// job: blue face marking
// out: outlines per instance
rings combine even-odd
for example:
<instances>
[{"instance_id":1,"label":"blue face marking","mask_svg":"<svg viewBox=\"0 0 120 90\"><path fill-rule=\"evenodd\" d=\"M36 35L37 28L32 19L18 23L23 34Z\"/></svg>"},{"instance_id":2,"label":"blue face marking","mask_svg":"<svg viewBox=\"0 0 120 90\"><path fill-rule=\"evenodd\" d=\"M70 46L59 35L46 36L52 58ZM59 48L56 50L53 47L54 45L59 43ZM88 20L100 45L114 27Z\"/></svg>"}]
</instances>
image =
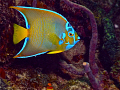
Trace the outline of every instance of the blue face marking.
<instances>
[{"instance_id":1,"label":"blue face marking","mask_svg":"<svg viewBox=\"0 0 120 90\"><path fill-rule=\"evenodd\" d=\"M26 56L16 57L19 58L27 58L39 55L47 53L48 51L40 53L34 55Z\"/></svg>"},{"instance_id":2,"label":"blue face marking","mask_svg":"<svg viewBox=\"0 0 120 90\"><path fill-rule=\"evenodd\" d=\"M16 56L22 52L26 45L28 40L29 40L28 36L27 39L26 37L22 48L16 55Z\"/></svg>"},{"instance_id":3,"label":"blue face marking","mask_svg":"<svg viewBox=\"0 0 120 90\"><path fill-rule=\"evenodd\" d=\"M59 35L59 38L64 40L66 36L66 35L67 34L63 33Z\"/></svg>"},{"instance_id":4,"label":"blue face marking","mask_svg":"<svg viewBox=\"0 0 120 90\"><path fill-rule=\"evenodd\" d=\"M60 39L64 39L62 40L59 41L59 45L63 44L65 40L66 34L65 33L61 33L63 34L59 36Z\"/></svg>"},{"instance_id":5,"label":"blue face marking","mask_svg":"<svg viewBox=\"0 0 120 90\"><path fill-rule=\"evenodd\" d=\"M30 29L30 25L28 25L28 29Z\"/></svg>"},{"instance_id":6,"label":"blue face marking","mask_svg":"<svg viewBox=\"0 0 120 90\"><path fill-rule=\"evenodd\" d=\"M78 42L80 41L78 40L74 42L74 45L70 45L69 43L65 43L69 45L66 46L66 50L67 50L71 48Z\"/></svg>"},{"instance_id":7,"label":"blue face marking","mask_svg":"<svg viewBox=\"0 0 120 90\"><path fill-rule=\"evenodd\" d=\"M68 27L72 27L70 23L68 23Z\"/></svg>"},{"instance_id":8,"label":"blue face marking","mask_svg":"<svg viewBox=\"0 0 120 90\"><path fill-rule=\"evenodd\" d=\"M60 37L58 38L63 39L59 41L59 45L62 45L64 43L66 35L67 34L63 33L58 36Z\"/></svg>"},{"instance_id":9,"label":"blue face marking","mask_svg":"<svg viewBox=\"0 0 120 90\"><path fill-rule=\"evenodd\" d=\"M65 27L68 32L68 29L72 27L68 21L65 26Z\"/></svg>"},{"instance_id":10,"label":"blue face marking","mask_svg":"<svg viewBox=\"0 0 120 90\"><path fill-rule=\"evenodd\" d=\"M75 41L74 45L78 42L81 40L76 40L78 41Z\"/></svg>"},{"instance_id":11,"label":"blue face marking","mask_svg":"<svg viewBox=\"0 0 120 90\"><path fill-rule=\"evenodd\" d=\"M30 38L26 38L26 41L28 41L29 39ZM28 42L26 42L26 43L27 43Z\"/></svg>"},{"instance_id":12,"label":"blue face marking","mask_svg":"<svg viewBox=\"0 0 120 90\"><path fill-rule=\"evenodd\" d=\"M60 33L59 38L62 39L62 35Z\"/></svg>"},{"instance_id":13,"label":"blue face marking","mask_svg":"<svg viewBox=\"0 0 120 90\"><path fill-rule=\"evenodd\" d=\"M65 41L61 40L59 41L59 45L63 44L64 42Z\"/></svg>"},{"instance_id":14,"label":"blue face marking","mask_svg":"<svg viewBox=\"0 0 120 90\"><path fill-rule=\"evenodd\" d=\"M66 43L64 43L70 45L70 43L68 42Z\"/></svg>"},{"instance_id":15,"label":"blue face marking","mask_svg":"<svg viewBox=\"0 0 120 90\"><path fill-rule=\"evenodd\" d=\"M80 40L80 39L79 35L77 39Z\"/></svg>"},{"instance_id":16,"label":"blue face marking","mask_svg":"<svg viewBox=\"0 0 120 90\"><path fill-rule=\"evenodd\" d=\"M63 41L65 39L66 35L64 32L62 35Z\"/></svg>"},{"instance_id":17,"label":"blue face marking","mask_svg":"<svg viewBox=\"0 0 120 90\"><path fill-rule=\"evenodd\" d=\"M67 50L73 47L75 45L67 45L66 47L66 51Z\"/></svg>"}]
</instances>

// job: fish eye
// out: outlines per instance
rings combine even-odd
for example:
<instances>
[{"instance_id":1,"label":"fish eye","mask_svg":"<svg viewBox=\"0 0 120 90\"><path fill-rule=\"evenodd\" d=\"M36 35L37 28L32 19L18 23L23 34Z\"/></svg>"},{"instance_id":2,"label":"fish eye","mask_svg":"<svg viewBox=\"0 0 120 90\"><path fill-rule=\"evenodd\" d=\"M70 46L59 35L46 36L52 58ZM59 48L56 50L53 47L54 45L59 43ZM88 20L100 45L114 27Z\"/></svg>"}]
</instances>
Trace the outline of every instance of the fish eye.
<instances>
[{"instance_id":1,"label":"fish eye","mask_svg":"<svg viewBox=\"0 0 120 90\"><path fill-rule=\"evenodd\" d=\"M69 28L68 31L68 36L70 37L74 36L74 29L73 28Z\"/></svg>"},{"instance_id":2,"label":"fish eye","mask_svg":"<svg viewBox=\"0 0 120 90\"><path fill-rule=\"evenodd\" d=\"M69 33L68 31L68 36L71 37L75 36L74 35L74 32L70 31Z\"/></svg>"},{"instance_id":3,"label":"fish eye","mask_svg":"<svg viewBox=\"0 0 120 90\"><path fill-rule=\"evenodd\" d=\"M69 33L69 36L73 36L73 34L71 33Z\"/></svg>"}]
</instances>

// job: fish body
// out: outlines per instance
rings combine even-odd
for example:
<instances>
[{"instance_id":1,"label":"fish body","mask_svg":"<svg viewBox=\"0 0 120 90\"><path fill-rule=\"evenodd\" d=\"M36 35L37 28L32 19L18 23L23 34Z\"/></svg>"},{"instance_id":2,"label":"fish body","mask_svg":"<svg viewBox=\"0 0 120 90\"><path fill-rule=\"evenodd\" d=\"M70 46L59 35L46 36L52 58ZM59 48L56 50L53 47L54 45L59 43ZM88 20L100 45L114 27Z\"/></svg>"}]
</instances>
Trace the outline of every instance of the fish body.
<instances>
[{"instance_id":1,"label":"fish body","mask_svg":"<svg viewBox=\"0 0 120 90\"><path fill-rule=\"evenodd\" d=\"M62 52L71 48L78 42L80 38L77 34L73 28L67 20L67 19L60 14L56 12L50 10L39 8L30 7L16 6L12 6L9 8L13 8L19 11L23 16L25 20L26 26L26 28L24 28L16 24L14 24L14 31L13 40L14 44L16 44L20 42L21 40L25 39L25 40L24 44L22 48L14 58L25 58L34 56L46 53L49 54L53 54Z\"/></svg>"}]
</instances>

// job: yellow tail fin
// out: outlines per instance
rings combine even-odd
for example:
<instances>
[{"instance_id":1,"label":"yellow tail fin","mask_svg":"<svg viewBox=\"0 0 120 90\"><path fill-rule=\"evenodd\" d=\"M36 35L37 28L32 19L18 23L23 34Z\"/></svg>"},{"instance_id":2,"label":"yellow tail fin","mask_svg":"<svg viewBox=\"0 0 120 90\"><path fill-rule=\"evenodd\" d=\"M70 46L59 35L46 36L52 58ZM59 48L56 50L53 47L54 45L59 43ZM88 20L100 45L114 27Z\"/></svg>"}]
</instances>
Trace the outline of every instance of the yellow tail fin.
<instances>
[{"instance_id":1,"label":"yellow tail fin","mask_svg":"<svg viewBox=\"0 0 120 90\"><path fill-rule=\"evenodd\" d=\"M13 43L16 44L18 43L26 37L28 36L28 29L22 27L16 24L14 24L14 30L13 39Z\"/></svg>"}]
</instances>

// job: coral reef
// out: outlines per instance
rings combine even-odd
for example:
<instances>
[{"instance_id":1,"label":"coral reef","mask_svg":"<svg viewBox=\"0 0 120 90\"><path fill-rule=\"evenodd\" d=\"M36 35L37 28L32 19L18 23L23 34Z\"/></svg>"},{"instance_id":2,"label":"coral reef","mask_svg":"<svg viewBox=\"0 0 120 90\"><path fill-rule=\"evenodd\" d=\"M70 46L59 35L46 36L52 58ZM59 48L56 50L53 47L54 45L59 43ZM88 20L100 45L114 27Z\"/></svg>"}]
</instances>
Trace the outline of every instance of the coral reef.
<instances>
[{"instance_id":1,"label":"coral reef","mask_svg":"<svg viewBox=\"0 0 120 90\"><path fill-rule=\"evenodd\" d=\"M120 81L119 64L119 54L116 54L119 50L117 46L119 42L118 43L120 34L115 32L119 32L119 23L116 23L118 30L114 29L116 16L117 16L119 11L120 1L118 0L106 0L105 2L101 0L44 0L0 0L0 57L0 77L1 82L0 84L2 89L37 89L42 90L47 89L48 86L52 87L55 90L77 90L81 89L90 90L92 89L97 90L106 90L110 89L114 90L118 90ZM14 59L12 58L20 49L23 43L23 41L18 44L19 45L14 45L12 40L13 30L13 23L16 23L21 26L25 27L24 19L20 13L15 10L9 8L9 6L15 6L13 5L24 6L31 6L35 7L44 8L56 11L66 17L73 27L76 30L83 40L77 43L76 46L69 50L60 54L52 55L43 55L30 58L26 59ZM117 40L116 38L117 35ZM5 74L4 72L5 69Z\"/></svg>"},{"instance_id":2,"label":"coral reef","mask_svg":"<svg viewBox=\"0 0 120 90\"><path fill-rule=\"evenodd\" d=\"M7 90L7 86L8 86L1 77L0 79L0 89L3 90Z\"/></svg>"},{"instance_id":3,"label":"coral reef","mask_svg":"<svg viewBox=\"0 0 120 90\"><path fill-rule=\"evenodd\" d=\"M117 53L118 49L118 42L116 38L115 33L114 26L112 22L108 17L104 17L102 21L104 25L104 32L103 43L105 44L103 44L100 57L101 62L104 62L103 67L104 65L105 69L110 68L105 65L111 66L114 61L116 53ZM104 57L101 57L102 56L104 55Z\"/></svg>"},{"instance_id":4,"label":"coral reef","mask_svg":"<svg viewBox=\"0 0 120 90\"><path fill-rule=\"evenodd\" d=\"M71 80L69 81L64 85L61 86L63 87L62 90L92 90L90 89L91 87L85 82L81 82L78 80Z\"/></svg>"},{"instance_id":5,"label":"coral reef","mask_svg":"<svg viewBox=\"0 0 120 90\"><path fill-rule=\"evenodd\" d=\"M13 44L10 43L12 40L11 36L12 38L12 32L13 34L12 29L12 21L11 23L12 20L11 19L13 11L10 11L9 9L9 5L14 5L14 1L10 2L9 0L8 3L5 3L5 1L0 1L0 8L1 6L0 10L1 14L0 12L0 37L1 35L0 40L0 60L1 64L4 63L9 60L12 55L13 57L13 53L9 53L12 52L12 49L14 53L14 49L10 48L10 46L11 48Z\"/></svg>"},{"instance_id":6,"label":"coral reef","mask_svg":"<svg viewBox=\"0 0 120 90\"><path fill-rule=\"evenodd\" d=\"M110 72L111 68L111 66L118 68L119 67L115 66L115 63L113 66L113 63L118 61L119 54L117 55L119 49L118 48L118 40L117 42L119 36L115 31L114 25L114 21L116 20L115 16L117 16L118 18L119 14L118 13L120 9L119 8L119 0L116 0L111 2L107 2L107 0L103 5L103 2L98 0L99 1L91 0L87 0L83 1L81 0L76 3L79 3L87 7L91 10L92 10L95 16L98 26L98 32L100 41L99 44L100 42L99 51L100 49L99 57L102 64L105 69ZM113 77L115 77L119 78L119 74L117 75L113 75ZM119 26L119 21L117 22L116 22ZM116 28L119 30L119 27ZM108 5L108 3L109 3L111 4ZM111 71L112 73L114 72L112 71ZM107 4L105 4L106 2ZM116 58L117 56L117 60ZM105 5L107 6L104 6ZM118 73L118 70L117 71Z\"/></svg>"},{"instance_id":7,"label":"coral reef","mask_svg":"<svg viewBox=\"0 0 120 90\"><path fill-rule=\"evenodd\" d=\"M92 29L92 37L90 43L89 57L89 61L91 70L92 70L90 74L89 72L88 75L91 81L92 85L95 90L101 90L102 89L101 85L103 85L101 83L103 82L99 81L100 82L97 81L96 83L96 80L100 80L99 76L98 75L98 67L95 61L95 53L97 42L97 36L98 38L97 31L97 25L93 14L90 10L83 6L75 4L76 3L73 3L68 0L63 0L65 3L72 7L82 10L88 14L90 18ZM87 68L90 66L88 64L83 64L85 68ZM93 76L92 74L93 72ZM93 82L94 80L95 82ZM82 72L83 74L83 71Z\"/></svg>"},{"instance_id":8,"label":"coral reef","mask_svg":"<svg viewBox=\"0 0 120 90\"><path fill-rule=\"evenodd\" d=\"M104 66L104 68L108 70L114 61L113 61L115 57L115 55L117 52L118 46L118 42L116 38L115 31L114 27L113 22L115 19L116 14L119 14L116 12L119 12L119 4L117 7L117 4L119 1L120 0L112 1L110 5L109 3L111 2L107 1L106 2L102 1L88 0L82 1L84 0L79 0L81 1L76 2L79 3L87 7L88 8L94 13L98 28L98 32L100 43L101 44L99 48L100 52L100 56L99 57L103 66ZM110 49L111 48L113 49Z\"/></svg>"}]
</instances>

